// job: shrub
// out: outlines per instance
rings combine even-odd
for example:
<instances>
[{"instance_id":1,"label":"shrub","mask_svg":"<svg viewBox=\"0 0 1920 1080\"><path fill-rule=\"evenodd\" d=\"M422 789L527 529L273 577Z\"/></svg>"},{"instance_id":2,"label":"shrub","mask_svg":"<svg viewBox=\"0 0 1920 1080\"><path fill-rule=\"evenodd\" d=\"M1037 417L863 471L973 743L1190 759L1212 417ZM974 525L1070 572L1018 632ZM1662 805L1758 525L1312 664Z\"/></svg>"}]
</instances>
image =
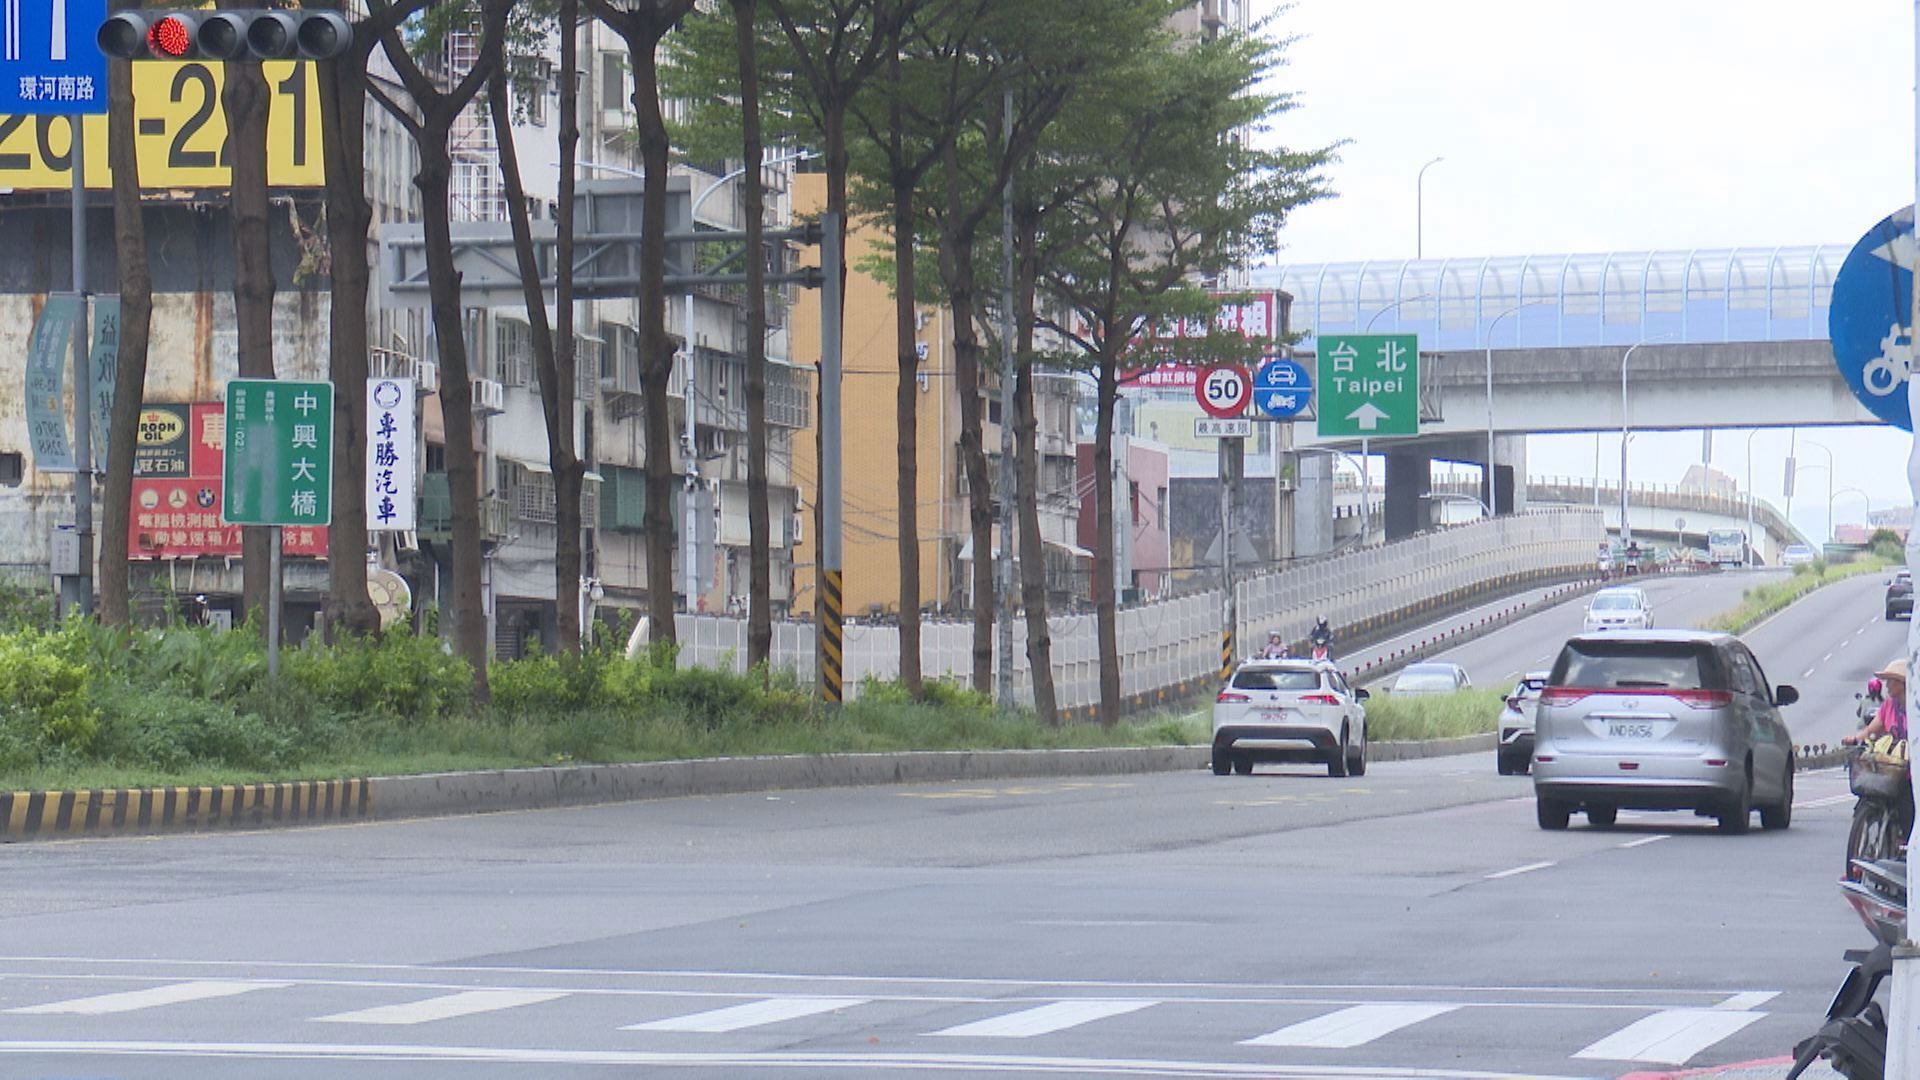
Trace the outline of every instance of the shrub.
<instances>
[{"instance_id":1,"label":"shrub","mask_svg":"<svg viewBox=\"0 0 1920 1080\"><path fill-rule=\"evenodd\" d=\"M214 764L238 768L270 768L281 764L291 756L295 743L287 732L259 716L239 712L232 704L187 695L171 689L146 689L120 683L100 693L102 719L99 756L124 764L174 770Z\"/></svg>"},{"instance_id":2,"label":"shrub","mask_svg":"<svg viewBox=\"0 0 1920 1080\"><path fill-rule=\"evenodd\" d=\"M471 670L464 659L447 651L439 639L404 631L390 631L378 638L346 636L329 645L312 643L288 654L285 675L294 685L334 711L345 715L405 719L432 719L463 710L471 688Z\"/></svg>"},{"instance_id":3,"label":"shrub","mask_svg":"<svg viewBox=\"0 0 1920 1080\"><path fill-rule=\"evenodd\" d=\"M507 715L524 715L543 710L582 710L601 704L603 675L611 662L605 654L590 650L580 655L552 656L539 653L516 661L496 663L490 668L489 681L495 709Z\"/></svg>"},{"instance_id":4,"label":"shrub","mask_svg":"<svg viewBox=\"0 0 1920 1080\"><path fill-rule=\"evenodd\" d=\"M78 657L77 639L67 632L48 634L33 629L0 636L0 727L8 730L6 740L13 754L30 753L40 758L63 752L81 754L89 750L98 732L98 716L89 698L89 671Z\"/></svg>"}]
</instances>

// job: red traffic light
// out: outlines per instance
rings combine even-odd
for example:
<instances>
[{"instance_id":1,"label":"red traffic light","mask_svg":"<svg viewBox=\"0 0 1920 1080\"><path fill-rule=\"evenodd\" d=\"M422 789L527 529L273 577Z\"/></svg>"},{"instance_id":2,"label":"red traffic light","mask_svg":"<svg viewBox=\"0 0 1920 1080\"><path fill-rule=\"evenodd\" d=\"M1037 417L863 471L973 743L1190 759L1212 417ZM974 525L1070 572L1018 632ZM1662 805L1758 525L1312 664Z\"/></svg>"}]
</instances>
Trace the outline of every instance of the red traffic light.
<instances>
[{"instance_id":1,"label":"red traffic light","mask_svg":"<svg viewBox=\"0 0 1920 1080\"><path fill-rule=\"evenodd\" d=\"M147 43L150 50L156 56L174 59L188 59L197 54L193 25L180 15L169 15L151 24L147 32Z\"/></svg>"}]
</instances>

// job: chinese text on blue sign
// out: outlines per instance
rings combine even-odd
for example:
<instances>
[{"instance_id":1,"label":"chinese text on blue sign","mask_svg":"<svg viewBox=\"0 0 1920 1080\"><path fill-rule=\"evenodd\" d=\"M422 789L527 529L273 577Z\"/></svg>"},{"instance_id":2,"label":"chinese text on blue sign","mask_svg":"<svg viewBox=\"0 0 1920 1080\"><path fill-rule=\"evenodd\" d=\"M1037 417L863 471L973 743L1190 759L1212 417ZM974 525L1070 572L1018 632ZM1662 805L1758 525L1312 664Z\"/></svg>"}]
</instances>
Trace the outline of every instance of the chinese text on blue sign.
<instances>
[{"instance_id":1,"label":"chinese text on blue sign","mask_svg":"<svg viewBox=\"0 0 1920 1080\"><path fill-rule=\"evenodd\" d=\"M107 112L107 60L95 45L95 34L106 19L106 0L0 0L0 115L37 114L75 115Z\"/></svg>"}]
</instances>

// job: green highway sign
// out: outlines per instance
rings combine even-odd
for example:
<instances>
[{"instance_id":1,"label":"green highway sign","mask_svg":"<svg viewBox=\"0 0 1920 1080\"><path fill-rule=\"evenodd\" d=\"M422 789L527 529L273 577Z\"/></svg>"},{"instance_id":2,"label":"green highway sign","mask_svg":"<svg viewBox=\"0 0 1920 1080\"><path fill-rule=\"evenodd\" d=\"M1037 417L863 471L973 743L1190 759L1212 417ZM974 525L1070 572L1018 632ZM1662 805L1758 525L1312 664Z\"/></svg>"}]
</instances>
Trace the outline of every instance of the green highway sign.
<instances>
[{"instance_id":1,"label":"green highway sign","mask_svg":"<svg viewBox=\"0 0 1920 1080\"><path fill-rule=\"evenodd\" d=\"M1322 437L1360 437L1413 436L1419 433L1417 334L1326 334L1317 338L1317 385L1318 435Z\"/></svg>"},{"instance_id":2,"label":"green highway sign","mask_svg":"<svg viewBox=\"0 0 1920 1080\"><path fill-rule=\"evenodd\" d=\"M330 382L235 379L227 383L225 418L224 519L232 525L322 526L330 524L333 459L333 387Z\"/></svg>"}]
</instances>

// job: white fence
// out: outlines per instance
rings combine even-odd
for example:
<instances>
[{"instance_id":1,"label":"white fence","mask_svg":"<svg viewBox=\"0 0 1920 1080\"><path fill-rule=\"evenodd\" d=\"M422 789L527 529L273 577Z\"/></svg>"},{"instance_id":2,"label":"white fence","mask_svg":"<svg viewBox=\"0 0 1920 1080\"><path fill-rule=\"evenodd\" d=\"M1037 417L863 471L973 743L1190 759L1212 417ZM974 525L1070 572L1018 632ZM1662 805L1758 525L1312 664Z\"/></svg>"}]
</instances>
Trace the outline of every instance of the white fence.
<instances>
[{"instance_id":1,"label":"white fence","mask_svg":"<svg viewBox=\"0 0 1920 1080\"><path fill-rule=\"evenodd\" d=\"M1293 641L1304 640L1316 616L1325 615L1336 630L1377 624L1398 611L1461 593L1481 583L1584 567L1603 531L1601 515L1584 509L1518 515L1461 525L1238 582L1240 613L1237 640L1243 652L1252 650L1275 627ZM1220 589L1123 609L1118 613L1117 640L1123 699L1209 677L1218 670L1223 604ZM1096 617L1091 612L1050 619L1057 698L1061 709L1088 709L1099 701ZM745 670L746 630L744 619L681 614L676 619L681 664ZM851 620L845 631L843 674L849 700L865 677L898 677L898 628L890 625L864 625ZM922 625L922 663L926 678L970 678L972 624L928 621ZM776 623L771 663L811 679L815 664L813 624ZM1031 701L1024 618L1015 620L1013 683L1018 697Z\"/></svg>"}]
</instances>

